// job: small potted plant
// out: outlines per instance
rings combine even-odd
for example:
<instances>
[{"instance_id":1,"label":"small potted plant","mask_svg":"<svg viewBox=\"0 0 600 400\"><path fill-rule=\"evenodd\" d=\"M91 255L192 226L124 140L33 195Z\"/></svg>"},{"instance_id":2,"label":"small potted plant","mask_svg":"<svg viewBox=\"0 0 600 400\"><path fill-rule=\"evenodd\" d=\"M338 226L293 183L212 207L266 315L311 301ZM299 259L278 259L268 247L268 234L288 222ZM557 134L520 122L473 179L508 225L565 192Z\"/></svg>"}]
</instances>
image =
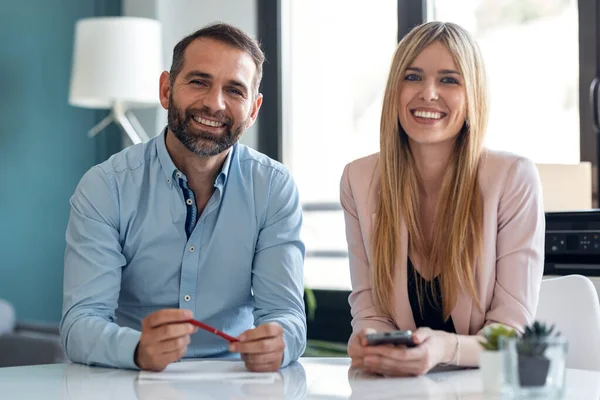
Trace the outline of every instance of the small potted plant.
<instances>
[{"instance_id":1,"label":"small potted plant","mask_svg":"<svg viewBox=\"0 0 600 400\"><path fill-rule=\"evenodd\" d=\"M554 325L549 326L536 320L532 325L526 327L524 334L518 339L517 348L519 382L521 387L526 387L545 386L546 380L550 366L550 360L545 354L549 341L559 336L559 332L554 333Z\"/></svg>"},{"instance_id":2,"label":"small potted plant","mask_svg":"<svg viewBox=\"0 0 600 400\"><path fill-rule=\"evenodd\" d=\"M483 329L483 340L481 343L482 348L479 354L479 365L482 375L484 389L486 392L497 393L502 391L504 380L504 358L502 353L498 351L500 337L514 338L517 334L515 330L504 325L498 324L492 324Z\"/></svg>"}]
</instances>

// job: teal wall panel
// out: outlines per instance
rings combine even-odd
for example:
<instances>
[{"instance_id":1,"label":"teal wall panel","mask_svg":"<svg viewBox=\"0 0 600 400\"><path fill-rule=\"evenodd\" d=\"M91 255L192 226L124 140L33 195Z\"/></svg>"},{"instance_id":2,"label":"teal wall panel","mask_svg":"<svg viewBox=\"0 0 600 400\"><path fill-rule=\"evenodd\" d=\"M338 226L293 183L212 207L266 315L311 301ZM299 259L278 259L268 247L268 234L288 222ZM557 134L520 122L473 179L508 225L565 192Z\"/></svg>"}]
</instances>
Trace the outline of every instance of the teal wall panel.
<instances>
[{"instance_id":1,"label":"teal wall panel","mask_svg":"<svg viewBox=\"0 0 600 400\"><path fill-rule=\"evenodd\" d=\"M104 160L120 149L120 134L114 126L91 140L85 133L108 112L71 107L68 103L68 97L75 23L80 18L107 15L119 15L121 11L121 0L21 0L1 3L0 10L0 297L9 300L15 307L20 321L56 323L60 320L62 300L63 261L65 244L65 232L69 211L69 199L80 178L91 166Z\"/></svg>"}]
</instances>

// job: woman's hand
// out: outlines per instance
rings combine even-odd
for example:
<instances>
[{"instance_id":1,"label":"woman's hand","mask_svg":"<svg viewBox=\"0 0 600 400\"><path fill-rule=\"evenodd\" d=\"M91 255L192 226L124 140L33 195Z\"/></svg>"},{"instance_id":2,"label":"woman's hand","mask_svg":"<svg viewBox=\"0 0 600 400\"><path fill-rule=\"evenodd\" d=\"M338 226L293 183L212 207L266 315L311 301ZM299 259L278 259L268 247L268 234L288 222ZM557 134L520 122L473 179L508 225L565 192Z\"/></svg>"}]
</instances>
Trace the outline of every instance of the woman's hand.
<instances>
[{"instance_id":1,"label":"woman's hand","mask_svg":"<svg viewBox=\"0 0 600 400\"><path fill-rule=\"evenodd\" d=\"M367 328L362 330L356 334L352 334L348 344L348 355L352 358L351 367L362 369L363 367L363 361L365 353L365 349L367 348L367 342L365 336L367 334L371 334L376 333L376 330L371 328Z\"/></svg>"},{"instance_id":2,"label":"woman's hand","mask_svg":"<svg viewBox=\"0 0 600 400\"><path fill-rule=\"evenodd\" d=\"M411 348L403 346L366 346L349 340L349 354L352 358L352 365L357 367L367 372L380 374L386 376L421 376L440 363L450 362L454 354L456 339L453 335L443 331L436 331L429 328L419 328L413 334L413 339L418 346ZM361 339L360 334L357 340Z\"/></svg>"}]
</instances>

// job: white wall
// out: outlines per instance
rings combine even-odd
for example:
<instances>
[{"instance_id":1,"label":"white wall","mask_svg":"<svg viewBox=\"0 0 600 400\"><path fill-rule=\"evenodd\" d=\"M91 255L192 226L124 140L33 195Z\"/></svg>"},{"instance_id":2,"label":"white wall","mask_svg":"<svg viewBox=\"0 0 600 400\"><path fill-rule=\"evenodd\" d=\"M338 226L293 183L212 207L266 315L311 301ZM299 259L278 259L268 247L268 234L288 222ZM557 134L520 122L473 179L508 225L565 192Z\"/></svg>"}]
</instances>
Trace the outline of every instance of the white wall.
<instances>
[{"instance_id":1,"label":"white wall","mask_svg":"<svg viewBox=\"0 0 600 400\"><path fill-rule=\"evenodd\" d=\"M205 25L215 22L224 22L235 26L255 38L257 37L257 23L256 0L135 0L123 0L122 5L123 15L153 18L158 20L162 23L163 35L163 62L165 70L170 70L173 48L180 39ZM157 135L167 122L167 112L160 107L155 110L139 110L135 113L144 128L150 136ZM260 118L256 124L245 132L240 142L257 149L258 141L257 130L260 122ZM158 97L158 76L156 93Z\"/></svg>"}]
</instances>

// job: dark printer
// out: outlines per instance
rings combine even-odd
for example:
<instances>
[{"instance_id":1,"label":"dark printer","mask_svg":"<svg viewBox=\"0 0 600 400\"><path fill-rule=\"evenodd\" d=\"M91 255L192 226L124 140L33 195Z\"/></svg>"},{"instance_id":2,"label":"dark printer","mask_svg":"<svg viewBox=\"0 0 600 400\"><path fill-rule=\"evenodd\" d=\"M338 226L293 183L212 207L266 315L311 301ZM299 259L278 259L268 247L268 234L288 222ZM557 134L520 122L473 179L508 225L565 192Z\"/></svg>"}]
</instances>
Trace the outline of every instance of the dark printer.
<instances>
[{"instance_id":1,"label":"dark printer","mask_svg":"<svg viewBox=\"0 0 600 400\"><path fill-rule=\"evenodd\" d=\"M545 260L544 275L559 275L578 274L590 276L600 276L600 209L593 210L560 212L546 212Z\"/></svg>"}]
</instances>

